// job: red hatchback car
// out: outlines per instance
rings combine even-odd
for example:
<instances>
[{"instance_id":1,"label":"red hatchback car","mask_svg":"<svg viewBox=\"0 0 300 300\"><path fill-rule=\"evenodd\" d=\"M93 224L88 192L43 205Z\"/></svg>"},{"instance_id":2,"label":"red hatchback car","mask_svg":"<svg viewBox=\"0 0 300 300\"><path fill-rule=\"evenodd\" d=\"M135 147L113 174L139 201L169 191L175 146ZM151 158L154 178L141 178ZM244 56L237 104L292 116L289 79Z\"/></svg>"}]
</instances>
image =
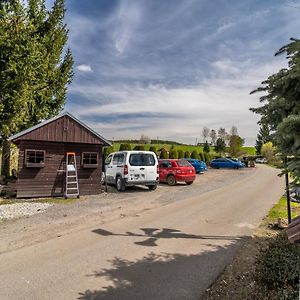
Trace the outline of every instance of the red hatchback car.
<instances>
[{"instance_id":1,"label":"red hatchback car","mask_svg":"<svg viewBox=\"0 0 300 300\"><path fill-rule=\"evenodd\" d=\"M180 159L168 159L164 160L159 160L159 181L162 182L166 182L170 185L176 185L177 182L185 182L189 185L192 184L196 177L195 169L194 168L188 161Z\"/></svg>"}]
</instances>

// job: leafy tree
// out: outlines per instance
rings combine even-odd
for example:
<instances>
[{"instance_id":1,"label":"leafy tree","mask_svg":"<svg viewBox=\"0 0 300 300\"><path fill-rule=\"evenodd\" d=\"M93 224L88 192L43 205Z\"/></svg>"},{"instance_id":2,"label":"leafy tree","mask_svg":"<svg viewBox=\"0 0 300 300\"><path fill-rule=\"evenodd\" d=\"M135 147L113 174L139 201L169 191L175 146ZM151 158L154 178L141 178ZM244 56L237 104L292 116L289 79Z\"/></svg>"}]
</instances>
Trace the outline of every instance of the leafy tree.
<instances>
[{"instance_id":1,"label":"leafy tree","mask_svg":"<svg viewBox=\"0 0 300 300\"><path fill-rule=\"evenodd\" d=\"M230 130L230 134L231 136L236 135L238 135L238 132L237 127L233 125Z\"/></svg>"},{"instance_id":2,"label":"leafy tree","mask_svg":"<svg viewBox=\"0 0 300 300\"><path fill-rule=\"evenodd\" d=\"M207 141L206 140L204 147L203 146L203 150L205 153L209 153L210 152L210 148Z\"/></svg>"},{"instance_id":3,"label":"leafy tree","mask_svg":"<svg viewBox=\"0 0 300 300\"><path fill-rule=\"evenodd\" d=\"M169 156L168 152L164 149L160 152L160 158L163 159L168 159L169 157Z\"/></svg>"},{"instance_id":4,"label":"leafy tree","mask_svg":"<svg viewBox=\"0 0 300 300\"><path fill-rule=\"evenodd\" d=\"M20 0L0 1L0 71L1 75L0 82L0 130L3 141L3 149L1 174L9 177L10 162L10 144L7 139L12 134L36 124L43 119L48 119L61 111L66 99L67 86L71 81L73 60L70 50L65 48L68 37L68 31L63 21L65 12L64 0L55 0L51 10L47 11L44 0L30 0L26 3Z\"/></svg>"},{"instance_id":5,"label":"leafy tree","mask_svg":"<svg viewBox=\"0 0 300 300\"><path fill-rule=\"evenodd\" d=\"M199 156L196 150L193 150L191 154L191 158L195 159L199 159Z\"/></svg>"},{"instance_id":6,"label":"leafy tree","mask_svg":"<svg viewBox=\"0 0 300 300\"><path fill-rule=\"evenodd\" d=\"M224 153L226 149L226 146L225 142L222 138L218 138L216 142L216 144L214 148L216 152L220 153Z\"/></svg>"},{"instance_id":7,"label":"leafy tree","mask_svg":"<svg viewBox=\"0 0 300 300\"><path fill-rule=\"evenodd\" d=\"M177 159L178 157L178 153L176 149L171 149L169 153L169 158L172 159Z\"/></svg>"},{"instance_id":8,"label":"leafy tree","mask_svg":"<svg viewBox=\"0 0 300 300\"><path fill-rule=\"evenodd\" d=\"M261 149L262 145L271 140L270 137L270 133L268 125L264 124L262 124L260 128L259 133L258 132L255 148L256 148L256 152L258 155L261 154Z\"/></svg>"},{"instance_id":9,"label":"leafy tree","mask_svg":"<svg viewBox=\"0 0 300 300\"><path fill-rule=\"evenodd\" d=\"M237 135L232 135L230 138L229 147L229 151L232 156L234 156L238 155L241 150L242 147L244 143L244 139Z\"/></svg>"},{"instance_id":10,"label":"leafy tree","mask_svg":"<svg viewBox=\"0 0 300 300\"><path fill-rule=\"evenodd\" d=\"M272 142L277 147L284 157L290 156L287 169L296 181L294 182L300 184L300 160L299 123L300 107L299 103L300 95L300 40L292 38L290 43L282 47L275 55L286 54L288 61L288 67L280 70L276 73L268 77L268 79L261 83L263 85L251 93L264 91L266 94L260 97L261 106L257 108L251 108L252 111L261 115L260 124L266 124L272 133Z\"/></svg>"},{"instance_id":11,"label":"leafy tree","mask_svg":"<svg viewBox=\"0 0 300 300\"><path fill-rule=\"evenodd\" d=\"M272 161L274 157L274 148L272 142L268 142L264 144L263 144L261 148L261 154L266 158L268 162Z\"/></svg>"},{"instance_id":12,"label":"leafy tree","mask_svg":"<svg viewBox=\"0 0 300 300\"><path fill-rule=\"evenodd\" d=\"M185 151L184 156L184 158L190 158L191 156L190 152L189 151Z\"/></svg>"},{"instance_id":13,"label":"leafy tree","mask_svg":"<svg viewBox=\"0 0 300 300\"><path fill-rule=\"evenodd\" d=\"M184 151L182 150L178 150L178 158L184 158Z\"/></svg>"},{"instance_id":14,"label":"leafy tree","mask_svg":"<svg viewBox=\"0 0 300 300\"><path fill-rule=\"evenodd\" d=\"M203 127L202 132L202 134L204 142L206 142L208 137L209 137L209 135L210 129L207 127Z\"/></svg>"},{"instance_id":15,"label":"leafy tree","mask_svg":"<svg viewBox=\"0 0 300 300\"><path fill-rule=\"evenodd\" d=\"M211 144L214 145L215 145L216 140L217 138L217 134L215 130L213 128L210 132Z\"/></svg>"},{"instance_id":16,"label":"leafy tree","mask_svg":"<svg viewBox=\"0 0 300 300\"><path fill-rule=\"evenodd\" d=\"M142 134L140 138L140 143L143 144L150 144L151 143L151 139L147 136L143 134Z\"/></svg>"},{"instance_id":17,"label":"leafy tree","mask_svg":"<svg viewBox=\"0 0 300 300\"><path fill-rule=\"evenodd\" d=\"M218 130L218 137L224 141L225 141L225 140L227 133L225 128L220 127Z\"/></svg>"}]
</instances>

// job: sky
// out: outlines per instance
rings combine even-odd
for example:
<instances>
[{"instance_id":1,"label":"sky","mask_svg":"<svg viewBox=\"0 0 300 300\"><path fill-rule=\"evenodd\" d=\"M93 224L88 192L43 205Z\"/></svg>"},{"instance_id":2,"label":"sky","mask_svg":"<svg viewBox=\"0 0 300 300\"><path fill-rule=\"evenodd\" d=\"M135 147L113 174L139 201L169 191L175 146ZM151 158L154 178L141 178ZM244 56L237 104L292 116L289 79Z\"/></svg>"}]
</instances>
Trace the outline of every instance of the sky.
<instances>
[{"instance_id":1,"label":"sky","mask_svg":"<svg viewBox=\"0 0 300 300\"><path fill-rule=\"evenodd\" d=\"M254 145L259 126L256 124L260 117L249 111L249 107L259 106L259 94L249 95L261 82L287 64L285 56L275 57L274 53L281 47L289 42L290 37L299 38L300 18L300 0L161 0L66 0L67 11L65 21L69 29L69 39L68 44L74 56L74 79L69 87L65 110L69 111L108 139L139 139L143 133L153 139L164 139L193 144L203 141L202 130L204 126L216 130L223 126L229 131L232 125L237 126L239 135L245 139L245 145ZM49 0L47 4L49 8L54 1Z\"/></svg>"}]
</instances>

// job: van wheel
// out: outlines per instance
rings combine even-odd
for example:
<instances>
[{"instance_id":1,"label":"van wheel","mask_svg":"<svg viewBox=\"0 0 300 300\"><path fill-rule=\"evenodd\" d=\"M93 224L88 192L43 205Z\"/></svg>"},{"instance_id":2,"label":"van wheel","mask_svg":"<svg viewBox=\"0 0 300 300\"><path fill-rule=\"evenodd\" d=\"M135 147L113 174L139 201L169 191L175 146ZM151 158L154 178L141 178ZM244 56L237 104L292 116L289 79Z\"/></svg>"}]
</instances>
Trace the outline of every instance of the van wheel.
<instances>
[{"instance_id":1,"label":"van wheel","mask_svg":"<svg viewBox=\"0 0 300 300\"><path fill-rule=\"evenodd\" d=\"M118 176L116 180L116 185L117 191L122 192L120 191L125 191L125 186L124 182L120 176Z\"/></svg>"},{"instance_id":2,"label":"van wheel","mask_svg":"<svg viewBox=\"0 0 300 300\"><path fill-rule=\"evenodd\" d=\"M148 185L147 187L151 190L156 190L157 186L158 185Z\"/></svg>"},{"instance_id":3,"label":"van wheel","mask_svg":"<svg viewBox=\"0 0 300 300\"><path fill-rule=\"evenodd\" d=\"M170 175L167 177L167 181L168 185L172 186L176 185L176 180L174 176L175 175Z\"/></svg>"}]
</instances>

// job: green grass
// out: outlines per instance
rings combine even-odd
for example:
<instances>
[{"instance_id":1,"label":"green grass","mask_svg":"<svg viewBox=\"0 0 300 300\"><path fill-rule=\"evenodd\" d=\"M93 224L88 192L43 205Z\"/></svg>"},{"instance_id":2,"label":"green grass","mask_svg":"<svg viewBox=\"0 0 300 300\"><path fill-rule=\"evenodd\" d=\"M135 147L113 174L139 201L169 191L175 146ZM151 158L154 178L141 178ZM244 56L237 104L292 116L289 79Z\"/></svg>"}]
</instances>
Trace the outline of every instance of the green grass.
<instances>
[{"instance_id":1,"label":"green grass","mask_svg":"<svg viewBox=\"0 0 300 300\"><path fill-rule=\"evenodd\" d=\"M192 152L194 150L196 150L199 154L199 152L203 152L203 146L189 145L174 145L174 147L176 150L180 150ZM154 146L158 150L162 148L169 150L171 149L172 145L168 144L144 144L146 150L149 150L150 146ZM246 155L256 155L255 148L256 147L242 147L242 149L240 149L248 154ZM120 146L120 143L113 143L114 151L118 151ZM216 152L214 152L214 147L210 147L210 150L212 154ZM132 150L136 144L131 144Z\"/></svg>"},{"instance_id":2,"label":"green grass","mask_svg":"<svg viewBox=\"0 0 300 300\"><path fill-rule=\"evenodd\" d=\"M278 203L273 206L273 207L269 212L267 216L267 221L269 222L273 222L277 221L278 218L287 218L287 201L285 196L282 196ZM299 203L291 202L292 214L292 218L295 218L300 212L300 205Z\"/></svg>"}]
</instances>

